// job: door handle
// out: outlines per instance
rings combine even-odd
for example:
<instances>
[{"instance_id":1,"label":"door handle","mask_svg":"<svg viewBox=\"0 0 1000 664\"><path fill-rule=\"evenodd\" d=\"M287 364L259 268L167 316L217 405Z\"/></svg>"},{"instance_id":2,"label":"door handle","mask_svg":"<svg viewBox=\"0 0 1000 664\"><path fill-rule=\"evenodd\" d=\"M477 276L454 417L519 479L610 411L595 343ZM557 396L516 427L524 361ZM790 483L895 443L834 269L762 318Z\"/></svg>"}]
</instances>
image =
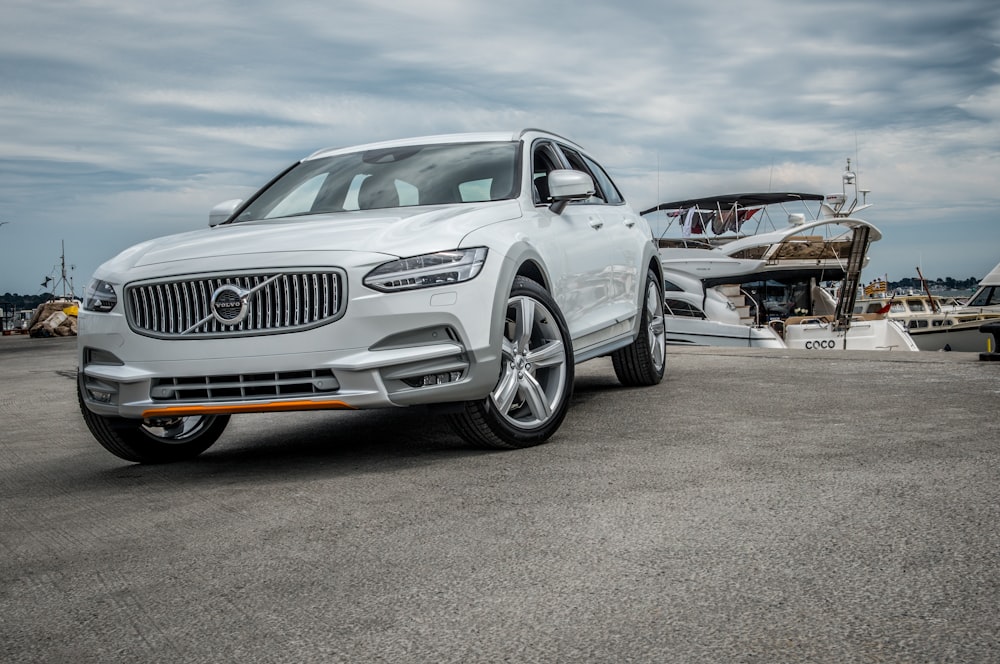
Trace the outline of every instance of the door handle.
<instances>
[{"instance_id":1,"label":"door handle","mask_svg":"<svg viewBox=\"0 0 1000 664\"><path fill-rule=\"evenodd\" d=\"M635 226L636 222L636 220L635 219L626 217L624 220L624 224L627 228L631 228Z\"/></svg>"},{"instance_id":2,"label":"door handle","mask_svg":"<svg viewBox=\"0 0 1000 664\"><path fill-rule=\"evenodd\" d=\"M589 225L596 230L597 230L603 227L604 223L602 220L595 218L589 218Z\"/></svg>"}]
</instances>

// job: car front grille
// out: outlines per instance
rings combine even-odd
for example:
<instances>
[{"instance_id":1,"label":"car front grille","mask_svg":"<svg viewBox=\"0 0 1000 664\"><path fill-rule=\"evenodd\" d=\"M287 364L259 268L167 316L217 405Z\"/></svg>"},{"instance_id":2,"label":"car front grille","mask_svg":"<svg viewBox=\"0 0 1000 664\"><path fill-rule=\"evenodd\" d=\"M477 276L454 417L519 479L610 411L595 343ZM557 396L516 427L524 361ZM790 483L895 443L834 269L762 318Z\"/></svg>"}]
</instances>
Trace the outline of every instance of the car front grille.
<instances>
[{"instance_id":1,"label":"car front grille","mask_svg":"<svg viewBox=\"0 0 1000 664\"><path fill-rule=\"evenodd\" d=\"M292 332L319 326L336 320L343 312L344 274L339 271L279 272L209 276L185 280L139 283L126 288L126 308L129 324L138 333L159 338L197 338L246 336Z\"/></svg>"},{"instance_id":2,"label":"car front grille","mask_svg":"<svg viewBox=\"0 0 1000 664\"><path fill-rule=\"evenodd\" d=\"M162 378L152 381L150 396L155 401L161 403L244 401L258 399L305 397L331 394L339 390L339 384L330 369L230 375Z\"/></svg>"}]
</instances>

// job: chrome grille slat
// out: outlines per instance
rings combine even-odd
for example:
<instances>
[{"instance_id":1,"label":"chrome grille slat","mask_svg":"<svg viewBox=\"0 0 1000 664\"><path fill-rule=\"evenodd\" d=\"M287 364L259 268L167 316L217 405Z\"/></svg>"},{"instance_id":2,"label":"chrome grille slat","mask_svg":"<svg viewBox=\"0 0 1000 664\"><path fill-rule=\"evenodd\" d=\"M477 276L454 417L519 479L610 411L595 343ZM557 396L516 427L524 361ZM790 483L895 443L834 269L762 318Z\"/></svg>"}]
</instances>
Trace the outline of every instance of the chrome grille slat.
<instances>
[{"instance_id":1,"label":"chrome grille slat","mask_svg":"<svg viewBox=\"0 0 1000 664\"><path fill-rule=\"evenodd\" d=\"M160 286L162 300L165 305L164 310L164 314L166 322L167 332L173 335L176 331L176 321L174 317L174 309L173 302L170 296L170 288L169 284L164 284Z\"/></svg>"},{"instance_id":2,"label":"chrome grille slat","mask_svg":"<svg viewBox=\"0 0 1000 664\"><path fill-rule=\"evenodd\" d=\"M149 336L184 339L193 338L247 336L288 332L315 327L335 320L342 314L343 273L337 270L317 272L278 272L199 277L183 280L131 284L126 290L127 317L132 330ZM249 314L235 325L223 324L212 315L211 300L216 290L227 285L248 292Z\"/></svg>"},{"instance_id":3,"label":"chrome grille slat","mask_svg":"<svg viewBox=\"0 0 1000 664\"><path fill-rule=\"evenodd\" d=\"M256 324L255 325L255 329L265 329L265 326L263 324L263 317L264 307L266 306L266 302L263 302L264 306L259 306L255 307L253 312ZM257 278L254 285L255 287L259 284L261 280Z\"/></svg>"},{"instance_id":4,"label":"chrome grille slat","mask_svg":"<svg viewBox=\"0 0 1000 664\"><path fill-rule=\"evenodd\" d=\"M272 289L266 289L265 298L265 309L268 313L262 328L267 329L274 327L274 323L273 319L274 309Z\"/></svg>"},{"instance_id":5,"label":"chrome grille slat","mask_svg":"<svg viewBox=\"0 0 1000 664\"><path fill-rule=\"evenodd\" d=\"M298 277L293 275L292 281L294 296L294 303L292 308L294 316L292 323L294 325L298 325L300 320L301 303L300 286Z\"/></svg>"},{"instance_id":6,"label":"chrome grille slat","mask_svg":"<svg viewBox=\"0 0 1000 664\"><path fill-rule=\"evenodd\" d=\"M206 291L206 285L205 281L196 281L196 287L199 297L199 304L197 311L199 312L208 310L208 304L211 293Z\"/></svg>"},{"instance_id":7,"label":"chrome grille slat","mask_svg":"<svg viewBox=\"0 0 1000 664\"><path fill-rule=\"evenodd\" d=\"M154 312L154 317L153 324L154 328L161 328L164 320L163 312L165 307L164 306L161 289L158 287L154 287L153 292L155 299L153 302Z\"/></svg>"},{"instance_id":8,"label":"chrome grille slat","mask_svg":"<svg viewBox=\"0 0 1000 664\"><path fill-rule=\"evenodd\" d=\"M283 287L282 291L284 296L284 305L277 310L279 314L284 313L284 318L282 324L283 328L290 325L290 318L291 312L288 304L291 300L290 295L290 286L288 280L283 280Z\"/></svg>"},{"instance_id":9,"label":"chrome grille slat","mask_svg":"<svg viewBox=\"0 0 1000 664\"><path fill-rule=\"evenodd\" d=\"M308 275L312 283L311 291L318 296L320 293L318 286L318 282L317 275ZM319 297L314 297L313 302L311 315L314 319L319 317Z\"/></svg>"}]
</instances>

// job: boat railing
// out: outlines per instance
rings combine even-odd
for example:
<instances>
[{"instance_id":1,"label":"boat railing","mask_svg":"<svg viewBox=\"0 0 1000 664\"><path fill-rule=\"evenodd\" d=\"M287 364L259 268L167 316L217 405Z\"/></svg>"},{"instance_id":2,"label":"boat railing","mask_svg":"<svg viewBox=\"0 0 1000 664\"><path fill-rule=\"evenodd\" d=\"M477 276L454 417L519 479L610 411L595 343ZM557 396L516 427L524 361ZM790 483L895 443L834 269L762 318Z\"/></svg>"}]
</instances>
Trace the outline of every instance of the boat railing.
<instances>
[{"instance_id":1,"label":"boat railing","mask_svg":"<svg viewBox=\"0 0 1000 664\"><path fill-rule=\"evenodd\" d=\"M739 290L744 302L748 303L751 310L750 315L750 322L753 327L764 327L766 320L766 312L764 304L762 300L758 298L755 294L745 289L741 288Z\"/></svg>"},{"instance_id":2,"label":"boat railing","mask_svg":"<svg viewBox=\"0 0 1000 664\"><path fill-rule=\"evenodd\" d=\"M834 321L834 316L793 316L784 320L786 326L805 324L810 325L824 326L829 324ZM852 322L863 322L879 320L884 318L882 314L868 313L854 314L850 317Z\"/></svg>"}]
</instances>

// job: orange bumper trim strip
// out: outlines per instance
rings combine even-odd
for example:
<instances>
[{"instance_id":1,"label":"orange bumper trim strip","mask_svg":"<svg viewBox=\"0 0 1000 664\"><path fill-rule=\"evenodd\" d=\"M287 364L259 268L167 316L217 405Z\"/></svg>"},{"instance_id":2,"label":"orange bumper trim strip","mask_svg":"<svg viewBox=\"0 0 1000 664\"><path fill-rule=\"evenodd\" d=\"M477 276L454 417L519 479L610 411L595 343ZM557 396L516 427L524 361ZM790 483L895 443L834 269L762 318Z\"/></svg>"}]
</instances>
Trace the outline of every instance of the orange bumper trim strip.
<instances>
[{"instance_id":1,"label":"orange bumper trim strip","mask_svg":"<svg viewBox=\"0 0 1000 664\"><path fill-rule=\"evenodd\" d=\"M354 410L355 408L341 401L318 402L314 401L288 401L286 402L267 402L256 404L249 404L206 406L186 406L182 405L148 409L142 413L142 418L227 414L315 410Z\"/></svg>"}]
</instances>

